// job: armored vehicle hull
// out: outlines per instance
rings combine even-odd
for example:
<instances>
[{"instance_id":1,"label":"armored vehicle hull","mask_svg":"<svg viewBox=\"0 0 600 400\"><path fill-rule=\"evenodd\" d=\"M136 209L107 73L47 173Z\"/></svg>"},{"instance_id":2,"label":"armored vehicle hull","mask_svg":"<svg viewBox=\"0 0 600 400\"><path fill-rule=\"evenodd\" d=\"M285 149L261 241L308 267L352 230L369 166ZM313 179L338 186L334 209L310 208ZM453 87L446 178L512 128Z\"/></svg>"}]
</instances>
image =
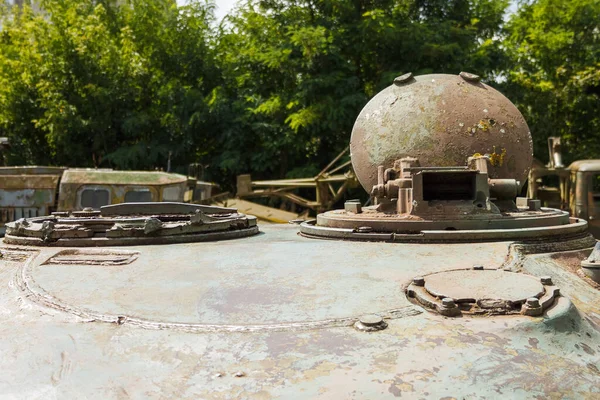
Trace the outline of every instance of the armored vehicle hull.
<instances>
[{"instance_id":1,"label":"armored vehicle hull","mask_svg":"<svg viewBox=\"0 0 600 400\"><path fill-rule=\"evenodd\" d=\"M0 272L5 285L0 289L2 333L0 368L4 371L0 391L9 398L348 398L404 397L409 398L597 398L600 392L600 291L574 270L589 251L580 249L590 244L577 240L553 244L526 244L507 241L467 244L364 243L316 240L298 236L296 226L266 225L257 236L220 242L105 248L39 248L3 245ZM561 294L542 316L510 315L465 315L458 318L439 315L407 298L406 289L414 277L478 266L504 273L551 277ZM387 327L370 333L354 326L367 314L380 315Z\"/></svg>"},{"instance_id":2,"label":"armored vehicle hull","mask_svg":"<svg viewBox=\"0 0 600 400\"><path fill-rule=\"evenodd\" d=\"M257 228L256 219L228 208L172 203L131 203L9 222L0 260L0 276L7 284L0 287L0 332L6 340L0 342L1 392L13 398L73 398L328 399L401 397L413 399L546 399L550 398L597 399L600 395L600 248L587 230L587 222L559 210L541 207L539 200L518 197L531 156L529 128L509 101L479 82L476 75L461 73L460 78L442 74L415 79L408 73L383 92L394 96L368 103L355 126L351 145L355 172L374 200L371 206L348 200L342 210L326 212L300 225L268 225ZM430 149L402 144L417 131L418 137L462 144L460 152L440 161ZM443 129L444 114L462 117L455 123L482 121L470 130ZM412 112L406 99L426 97ZM496 143L495 129L514 143ZM442 118L431 124L430 114ZM505 145L501 153L494 152L497 145Z\"/></svg>"}]
</instances>

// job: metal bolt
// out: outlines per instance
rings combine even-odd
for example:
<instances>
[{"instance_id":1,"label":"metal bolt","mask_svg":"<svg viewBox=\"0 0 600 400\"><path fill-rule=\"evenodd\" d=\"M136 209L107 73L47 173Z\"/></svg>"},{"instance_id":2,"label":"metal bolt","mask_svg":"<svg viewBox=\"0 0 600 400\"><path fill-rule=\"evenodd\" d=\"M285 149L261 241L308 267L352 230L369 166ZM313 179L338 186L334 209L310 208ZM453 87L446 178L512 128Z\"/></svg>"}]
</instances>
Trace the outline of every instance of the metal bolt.
<instances>
[{"instance_id":1,"label":"metal bolt","mask_svg":"<svg viewBox=\"0 0 600 400\"><path fill-rule=\"evenodd\" d=\"M373 231L373 228L369 226L363 226L355 229L355 232L360 233L369 233Z\"/></svg>"},{"instance_id":2,"label":"metal bolt","mask_svg":"<svg viewBox=\"0 0 600 400\"><path fill-rule=\"evenodd\" d=\"M417 277L413 278L413 284L417 286L424 286L425 282L425 279L422 277Z\"/></svg>"},{"instance_id":3,"label":"metal bolt","mask_svg":"<svg viewBox=\"0 0 600 400\"><path fill-rule=\"evenodd\" d=\"M375 326L380 324L383 322L383 318L381 316L374 314L366 314L368 315L364 315L359 318L359 322L366 326Z\"/></svg>"},{"instance_id":4,"label":"metal bolt","mask_svg":"<svg viewBox=\"0 0 600 400\"><path fill-rule=\"evenodd\" d=\"M368 314L360 317L354 325L355 328L361 331L368 332L378 331L387 328L387 324L382 317L376 314Z\"/></svg>"},{"instance_id":5,"label":"metal bolt","mask_svg":"<svg viewBox=\"0 0 600 400\"><path fill-rule=\"evenodd\" d=\"M484 268L484 266L482 265L477 265L473 267L473 270L483 270Z\"/></svg>"},{"instance_id":6,"label":"metal bolt","mask_svg":"<svg viewBox=\"0 0 600 400\"><path fill-rule=\"evenodd\" d=\"M550 276L544 276L540 278L542 284L545 285L551 285L553 284L552 279Z\"/></svg>"},{"instance_id":7,"label":"metal bolt","mask_svg":"<svg viewBox=\"0 0 600 400\"><path fill-rule=\"evenodd\" d=\"M543 314L543 309L540 304L539 299L534 297L535 298L528 298L523 306L521 310L521 313L528 316L539 316Z\"/></svg>"},{"instance_id":8,"label":"metal bolt","mask_svg":"<svg viewBox=\"0 0 600 400\"><path fill-rule=\"evenodd\" d=\"M355 200L345 201L344 207L345 211L350 212L357 214L362 212L362 206L360 202L361 201Z\"/></svg>"},{"instance_id":9,"label":"metal bolt","mask_svg":"<svg viewBox=\"0 0 600 400\"><path fill-rule=\"evenodd\" d=\"M393 83L397 85L400 85L405 83L410 80L413 76L414 75L410 72L408 73L407 73L395 78Z\"/></svg>"},{"instance_id":10,"label":"metal bolt","mask_svg":"<svg viewBox=\"0 0 600 400\"><path fill-rule=\"evenodd\" d=\"M451 298L443 298L442 301L442 306L445 308L455 308L456 306L456 305L455 301Z\"/></svg>"},{"instance_id":11,"label":"metal bolt","mask_svg":"<svg viewBox=\"0 0 600 400\"><path fill-rule=\"evenodd\" d=\"M30 223L27 219L23 218L19 218L15 223L15 227L19 228L20 227L26 227L30 226Z\"/></svg>"},{"instance_id":12,"label":"metal bolt","mask_svg":"<svg viewBox=\"0 0 600 400\"><path fill-rule=\"evenodd\" d=\"M516 200L516 204L517 208L521 209L522 208L529 208L529 198L525 197L517 197Z\"/></svg>"},{"instance_id":13,"label":"metal bolt","mask_svg":"<svg viewBox=\"0 0 600 400\"><path fill-rule=\"evenodd\" d=\"M480 80L480 76L478 76L478 75L466 72L460 72L460 77L461 77L467 81L472 82L479 82Z\"/></svg>"},{"instance_id":14,"label":"metal bolt","mask_svg":"<svg viewBox=\"0 0 600 400\"><path fill-rule=\"evenodd\" d=\"M541 209L541 202L540 200L536 200L530 199L528 202L528 206L530 211L540 211Z\"/></svg>"},{"instance_id":15,"label":"metal bolt","mask_svg":"<svg viewBox=\"0 0 600 400\"><path fill-rule=\"evenodd\" d=\"M538 308L540 307L540 303L538 298L528 298L526 301L526 305L530 308Z\"/></svg>"},{"instance_id":16,"label":"metal bolt","mask_svg":"<svg viewBox=\"0 0 600 400\"><path fill-rule=\"evenodd\" d=\"M246 374L244 372L238 371L240 372L236 372L234 375L234 376L239 378L240 377L244 377Z\"/></svg>"}]
</instances>

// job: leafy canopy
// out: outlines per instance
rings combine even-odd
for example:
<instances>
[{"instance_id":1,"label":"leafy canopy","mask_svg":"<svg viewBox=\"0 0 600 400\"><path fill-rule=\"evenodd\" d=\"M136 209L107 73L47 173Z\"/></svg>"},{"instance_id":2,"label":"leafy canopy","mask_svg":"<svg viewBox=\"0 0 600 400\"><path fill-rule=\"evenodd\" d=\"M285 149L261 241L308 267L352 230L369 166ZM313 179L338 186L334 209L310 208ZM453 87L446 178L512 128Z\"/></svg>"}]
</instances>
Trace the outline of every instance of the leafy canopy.
<instances>
[{"instance_id":1,"label":"leafy canopy","mask_svg":"<svg viewBox=\"0 0 600 400\"><path fill-rule=\"evenodd\" d=\"M558 134L566 139L574 157L599 157L600 107L599 39L600 3L596 0L525 0L509 18L505 13L510 0L244 0L219 26L214 19L212 1L191 1L179 8L173 0L139 0L82 2L75 0L41 0L39 13L28 7L1 10L0 21L0 135L9 137L13 145L7 156L11 164L51 164L139 169L165 167L170 156L180 171L190 162L210 164L211 178L231 185L236 174L251 172L259 178L308 176L314 174L346 146L356 116L369 99L401 74L475 72L500 88L518 105L530 124L538 156L545 156L545 137Z\"/></svg>"}]
</instances>

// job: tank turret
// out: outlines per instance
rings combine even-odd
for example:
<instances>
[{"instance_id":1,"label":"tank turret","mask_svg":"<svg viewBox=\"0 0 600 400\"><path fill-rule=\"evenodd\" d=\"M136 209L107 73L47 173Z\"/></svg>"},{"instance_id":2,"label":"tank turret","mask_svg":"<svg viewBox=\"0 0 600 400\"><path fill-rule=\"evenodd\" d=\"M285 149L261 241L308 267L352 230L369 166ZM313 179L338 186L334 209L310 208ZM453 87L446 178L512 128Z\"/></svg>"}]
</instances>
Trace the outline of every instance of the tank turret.
<instances>
[{"instance_id":1,"label":"tank turret","mask_svg":"<svg viewBox=\"0 0 600 400\"><path fill-rule=\"evenodd\" d=\"M378 168L394 168L394 164L406 157L416 158L423 167L452 167L465 165L467 159L478 154L488 156L489 162L488 172L491 179L515 179L522 185L525 181L533 160L533 147L530 131L524 118L515 106L501 93L481 82L478 76L463 72L459 75L436 74L413 77L410 73L395 79L393 84L373 97L363 109L355 122L350 142L353 168L364 189L370 192L372 187L378 184Z\"/></svg>"},{"instance_id":2,"label":"tank turret","mask_svg":"<svg viewBox=\"0 0 600 400\"><path fill-rule=\"evenodd\" d=\"M518 109L502 94L481 82L477 75L462 72L459 76L439 74L414 77L410 73L397 78L393 84L376 95L362 110L355 123L350 143L352 162L355 172L364 189L372 196L374 206L357 206L355 201L346 202L344 209L319 214L316 221L304 223L300 229L306 236L363 240L410 241L467 241L513 239L534 239L569 236L590 241L586 221L570 217L565 211L540 207L540 201L519 197L532 163L532 141L528 126Z\"/></svg>"}]
</instances>

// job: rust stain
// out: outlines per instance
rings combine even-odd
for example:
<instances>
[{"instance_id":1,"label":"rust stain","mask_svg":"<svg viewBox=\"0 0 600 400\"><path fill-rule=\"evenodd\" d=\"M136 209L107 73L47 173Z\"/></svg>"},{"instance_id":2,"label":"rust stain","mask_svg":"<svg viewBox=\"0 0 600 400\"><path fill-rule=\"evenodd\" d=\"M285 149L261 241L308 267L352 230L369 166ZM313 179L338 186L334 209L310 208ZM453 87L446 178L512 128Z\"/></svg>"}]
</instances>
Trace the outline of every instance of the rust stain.
<instances>
[{"instance_id":1,"label":"rust stain","mask_svg":"<svg viewBox=\"0 0 600 400\"><path fill-rule=\"evenodd\" d=\"M490 154L490 162L492 166L502 166L504 162L504 159L507 153L507 150L503 147L500 153L496 153L496 146L494 146L493 149L493 153Z\"/></svg>"}]
</instances>

